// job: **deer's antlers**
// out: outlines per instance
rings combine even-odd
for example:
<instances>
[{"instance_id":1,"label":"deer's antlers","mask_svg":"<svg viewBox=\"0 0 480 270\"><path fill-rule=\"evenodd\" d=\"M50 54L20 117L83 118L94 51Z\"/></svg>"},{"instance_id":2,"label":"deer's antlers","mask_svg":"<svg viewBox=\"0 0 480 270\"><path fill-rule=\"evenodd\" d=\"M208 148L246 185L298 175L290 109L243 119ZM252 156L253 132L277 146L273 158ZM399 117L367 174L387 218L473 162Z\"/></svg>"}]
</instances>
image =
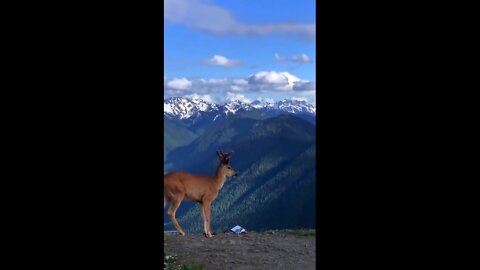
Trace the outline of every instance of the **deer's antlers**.
<instances>
[{"instance_id":1,"label":"deer's antlers","mask_svg":"<svg viewBox=\"0 0 480 270\"><path fill-rule=\"evenodd\" d=\"M229 162L230 155L234 153L234 151L231 151L225 154L224 155L223 151L218 151L216 152L221 162L221 163L226 164L230 163Z\"/></svg>"}]
</instances>

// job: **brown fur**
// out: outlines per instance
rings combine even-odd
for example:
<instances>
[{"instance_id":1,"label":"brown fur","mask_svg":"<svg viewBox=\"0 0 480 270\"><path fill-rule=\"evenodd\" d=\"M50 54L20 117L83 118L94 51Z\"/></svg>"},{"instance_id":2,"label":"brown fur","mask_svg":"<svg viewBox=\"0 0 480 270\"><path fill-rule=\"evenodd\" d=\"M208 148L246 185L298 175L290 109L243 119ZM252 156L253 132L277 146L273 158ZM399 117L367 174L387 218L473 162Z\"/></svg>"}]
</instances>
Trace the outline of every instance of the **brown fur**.
<instances>
[{"instance_id":1,"label":"brown fur","mask_svg":"<svg viewBox=\"0 0 480 270\"><path fill-rule=\"evenodd\" d=\"M212 237L210 220L211 212L211 203L217 196L226 181L226 177L236 176L236 173L229 164L229 156L234 152L230 152L224 155L220 150L217 154L221 162L217 168L215 176L212 176L193 174L185 172L172 172L164 175L164 209L167 203L171 202L171 205L168 211L168 215L179 234L183 236L185 233L178 223L175 217L176 211L184 199L196 201L201 204L201 212L204 223L204 235L207 237Z\"/></svg>"}]
</instances>

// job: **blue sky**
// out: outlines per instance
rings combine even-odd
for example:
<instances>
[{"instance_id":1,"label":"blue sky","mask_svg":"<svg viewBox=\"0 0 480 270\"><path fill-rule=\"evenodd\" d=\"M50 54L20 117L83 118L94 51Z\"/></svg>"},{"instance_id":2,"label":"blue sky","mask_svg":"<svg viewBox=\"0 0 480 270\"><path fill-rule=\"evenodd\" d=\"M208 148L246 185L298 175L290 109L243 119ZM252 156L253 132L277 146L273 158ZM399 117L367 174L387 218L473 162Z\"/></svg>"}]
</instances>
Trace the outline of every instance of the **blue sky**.
<instances>
[{"instance_id":1,"label":"blue sky","mask_svg":"<svg viewBox=\"0 0 480 270\"><path fill-rule=\"evenodd\" d=\"M315 63L316 59L315 48L315 1L253 0L164 0L165 19L164 34L164 98L175 96L197 97L223 104L227 99L240 99L248 102L261 98L276 100L287 98L303 99L315 104Z\"/></svg>"}]
</instances>

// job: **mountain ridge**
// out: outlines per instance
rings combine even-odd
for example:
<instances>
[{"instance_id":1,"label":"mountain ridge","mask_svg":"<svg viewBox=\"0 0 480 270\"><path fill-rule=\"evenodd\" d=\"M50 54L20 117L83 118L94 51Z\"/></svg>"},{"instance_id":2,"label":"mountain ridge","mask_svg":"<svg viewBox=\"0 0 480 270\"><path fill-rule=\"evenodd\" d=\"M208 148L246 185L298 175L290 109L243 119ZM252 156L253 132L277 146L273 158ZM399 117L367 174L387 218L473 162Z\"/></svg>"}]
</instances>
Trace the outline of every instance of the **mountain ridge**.
<instances>
[{"instance_id":1,"label":"mountain ridge","mask_svg":"<svg viewBox=\"0 0 480 270\"><path fill-rule=\"evenodd\" d=\"M275 102L264 100L256 100L252 102L247 102L239 100L230 100L222 105L200 99L181 97L173 97L164 100L164 116L169 118L184 119L196 119L208 114L213 115L213 121L217 120L218 117L233 115L239 112L262 111L281 112L286 113L299 114L316 115L316 107L302 100L288 100L286 99Z\"/></svg>"}]
</instances>

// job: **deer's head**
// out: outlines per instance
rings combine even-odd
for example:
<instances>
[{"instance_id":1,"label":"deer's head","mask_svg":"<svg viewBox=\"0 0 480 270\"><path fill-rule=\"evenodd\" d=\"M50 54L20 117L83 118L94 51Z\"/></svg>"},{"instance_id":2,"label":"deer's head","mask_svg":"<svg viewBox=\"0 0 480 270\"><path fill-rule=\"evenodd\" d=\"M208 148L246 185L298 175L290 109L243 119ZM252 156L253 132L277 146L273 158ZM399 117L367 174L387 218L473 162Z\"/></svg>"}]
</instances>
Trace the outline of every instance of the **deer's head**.
<instances>
[{"instance_id":1,"label":"deer's head","mask_svg":"<svg viewBox=\"0 0 480 270\"><path fill-rule=\"evenodd\" d=\"M220 164L221 168L220 169L224 172L227 177L236 177L237 175L237 173L235 171L229 164L230 155L234 153L235 152L231 151L225 154L221 151L216 151L218 158L219 156Z\"/></svg>"}]
</instances>

